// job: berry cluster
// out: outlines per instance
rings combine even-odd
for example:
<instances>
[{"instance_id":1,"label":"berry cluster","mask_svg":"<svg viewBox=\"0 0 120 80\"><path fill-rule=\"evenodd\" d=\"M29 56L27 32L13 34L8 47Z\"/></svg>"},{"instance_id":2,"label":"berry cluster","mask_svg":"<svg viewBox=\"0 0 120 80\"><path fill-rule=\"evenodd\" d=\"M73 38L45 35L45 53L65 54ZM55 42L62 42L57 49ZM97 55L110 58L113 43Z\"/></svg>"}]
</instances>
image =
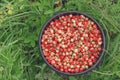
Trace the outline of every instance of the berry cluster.
<instances>
[{"instance_id":1,"label":"berry cluster","mask_svg":"<svg viewBox=\"0 0 120 80\"><path fill-rule=\"evenodd\" d=\"M90 67L95 64L97 60L102 49L101 44L102 46L102 37L101 32L98 27L96 23L95 22L91 20L87 17L83 15L74 15L70 14L68 15L60 16L59 18L54 20L50 22L46 29L45 29L43 34L42 37L41 41L41 45L43 52L44 55L49 64L50 64L55 68L60 71L68 73L76 73L81 72L86 70Z\"/></svg>"}]
</instances>

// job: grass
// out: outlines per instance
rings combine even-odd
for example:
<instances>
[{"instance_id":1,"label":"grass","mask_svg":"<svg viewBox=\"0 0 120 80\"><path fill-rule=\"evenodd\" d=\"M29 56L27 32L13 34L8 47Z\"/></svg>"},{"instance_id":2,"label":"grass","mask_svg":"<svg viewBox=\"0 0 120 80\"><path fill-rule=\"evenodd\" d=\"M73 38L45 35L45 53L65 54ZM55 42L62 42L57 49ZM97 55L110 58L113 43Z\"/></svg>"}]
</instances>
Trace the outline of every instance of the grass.
<instances>
[{"instance_id":1,"label":"grass","mask_svg":"<svg viewBox=\"0 0 120 80\"><path fill-rule=\"evenodd\" d=\"M119 80L120 78L120 26L120 9L119 4L120 6L120 0L70 0L63 6L58 7L54 9L54 2L58 1L56 0L35 0L32 2L33 0L1 0L0 5L0 80ZM43 60L39 54L38 43L38 39L39 33L46 21L50 18L56 13L64 11L68 11L70 10L74 10L83 12L91 16L96 19L103 28L106 36L107 47L105 51L105 54L101 63L99 67L91 71L91 73L78 76L68 76L57 74L46 65ZM62 0L59 1L62 2Z\"/></svg>"}]
</instances>

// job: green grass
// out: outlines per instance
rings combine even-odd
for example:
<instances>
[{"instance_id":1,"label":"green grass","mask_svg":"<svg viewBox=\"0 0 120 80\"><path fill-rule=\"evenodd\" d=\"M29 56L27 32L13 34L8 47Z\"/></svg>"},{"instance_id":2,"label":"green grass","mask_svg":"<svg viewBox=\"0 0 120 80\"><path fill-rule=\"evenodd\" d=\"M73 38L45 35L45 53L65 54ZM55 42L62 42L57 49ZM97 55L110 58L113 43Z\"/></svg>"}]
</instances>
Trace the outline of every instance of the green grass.
<instances>
[{"instance_id":1,"label":"green grass","mask_svg":"<svg viewBox=\"0 0 120 80\"><path fill-rule=\"evenodd\" d=\"M34 2L30 2L30 0L1 0L0 3L0 80L119 80L120 78L120 26L120 9L119 4L120 6L120 0L70 0L63 6L55 8L53 7L56 0L34 0ZM68 76L57 74L47 66L39 54L38 41L38 39L39 33L46 21L50 18L56 13L64 11L69 11L71 10L83 12L91 16L99 22L99 23L103 28L105 33L106 39L107 44L106 42L107 47L105 51L105 54L101 63L99 67L91 71L90 75L86 74L78 76Z\"/></svg>"}]
</instances>

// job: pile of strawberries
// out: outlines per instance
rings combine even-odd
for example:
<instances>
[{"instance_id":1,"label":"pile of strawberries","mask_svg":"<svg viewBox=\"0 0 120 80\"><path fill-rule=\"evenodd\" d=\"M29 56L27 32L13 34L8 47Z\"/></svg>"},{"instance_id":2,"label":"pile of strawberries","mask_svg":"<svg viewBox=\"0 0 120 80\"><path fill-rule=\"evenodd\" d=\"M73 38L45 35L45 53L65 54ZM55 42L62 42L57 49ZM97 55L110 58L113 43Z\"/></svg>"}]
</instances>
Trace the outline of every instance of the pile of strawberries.
<instances>
[{"instance_id":1,"label":"pile of strawberries","mask_svg":"<svg viewBox=\"0 0 120 80\"><path fill-rule=\"evenodd\" d=\"M58 18L50 22L49 24L44 31L42 37L41 41L41 45L45 58L48 62L51 65L56 69L63 72L68 73L77 73L82 72L86 70L90 67L96 63L99 57L100 52L102 51L102 46L101 48L102 42L102 36L101 32L98 27L96 23L87 17L83 15L78 15L68 14L70 15L65 15L61 16Z\"/></svg>"}]
</instances>

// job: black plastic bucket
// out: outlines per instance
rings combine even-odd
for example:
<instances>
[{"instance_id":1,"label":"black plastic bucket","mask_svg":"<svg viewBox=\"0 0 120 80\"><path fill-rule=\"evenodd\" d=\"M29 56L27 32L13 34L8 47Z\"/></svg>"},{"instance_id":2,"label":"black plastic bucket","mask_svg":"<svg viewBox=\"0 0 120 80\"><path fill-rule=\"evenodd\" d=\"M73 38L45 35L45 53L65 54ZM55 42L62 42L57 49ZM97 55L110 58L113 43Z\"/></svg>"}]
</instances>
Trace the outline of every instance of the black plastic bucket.
<instances>
[{"instance_id":1,"label":"black plastic bucket","mask_svg":"<svg viewBox=\"0 0 120 80\"><path fill-rule=\"evenodd\" d=\"M68 12L64 12L58 13L55 15L50 19L49 19L43 27L41 31L40 30L39 39L39 47L40 53L43 59L48 66L58 73L60 73L66 75L72 76L75 75L79 75L89 72L96 67L97 67L100 62L101 61L104 54L105 46L105 36L102 28L98 23L96 20L89 16L84 13L76 11L66 11ZM97 24L98 28L101 32L103 44L102 42L102 52L101 50L98 60L97 58L97 62L86 70L82 72L78 73L68 73L62 72L53 67L50 63L49 64L45 57L42 50L41 44L41 40L43 33L43 32L49 24L50 22L54 20L59 18L61 16L66 15L70 15L68 14L79 15L83 15L88 18L92 21Z\"/></svg>"}]
</instances>

